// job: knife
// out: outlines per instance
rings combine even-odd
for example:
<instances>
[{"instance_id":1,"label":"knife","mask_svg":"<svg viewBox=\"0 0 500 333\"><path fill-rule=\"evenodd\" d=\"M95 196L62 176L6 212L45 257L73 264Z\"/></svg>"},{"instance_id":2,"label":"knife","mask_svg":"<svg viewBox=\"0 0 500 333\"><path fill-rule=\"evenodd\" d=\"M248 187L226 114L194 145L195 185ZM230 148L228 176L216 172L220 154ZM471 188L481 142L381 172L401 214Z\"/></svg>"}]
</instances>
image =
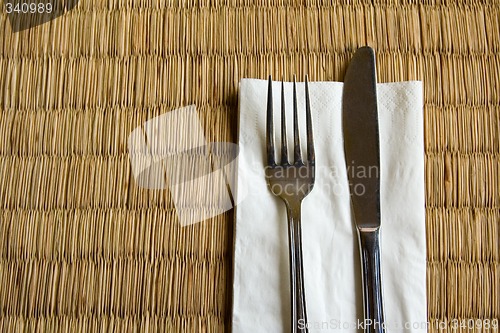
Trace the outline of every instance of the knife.
<instances>
[{"instance_id":1,"label":"knife","mask_svg":"<svg viewBox=\"0 0 500 333\"><path fill-rule=\"evenodd\" d=\"M364 333L385 332L381 282L379 233L381 224L380 203L380 158L378 116L377 106L375 57L373 49L369 47L361 47L356 51L347 70L343 88L342 121L345 159L349 184L352 211L357 230L360 249L363 290L364 320Z\"/></svg>"}]
</instances>

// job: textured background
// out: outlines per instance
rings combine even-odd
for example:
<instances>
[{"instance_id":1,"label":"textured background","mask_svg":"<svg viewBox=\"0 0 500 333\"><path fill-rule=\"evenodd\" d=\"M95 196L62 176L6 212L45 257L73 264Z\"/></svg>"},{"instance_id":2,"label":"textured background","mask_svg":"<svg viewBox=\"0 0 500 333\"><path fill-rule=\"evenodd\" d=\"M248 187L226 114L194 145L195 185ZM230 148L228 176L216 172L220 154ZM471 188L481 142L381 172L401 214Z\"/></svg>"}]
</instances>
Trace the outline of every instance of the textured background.
<instances>
[{"instance_id":1,"label":"textured background","mask_svg":"<svg viewBox=\"0 0 500 333\"><path fill-rule=\"evenodd\" d=\"M0 331L128 331L221 332L229 330L230 315L233 212L187 227L180 226L168 191L147 191L135 186L127 153L127 137L132 130L146 120L184 105L197 104L208 141L237 141L237 82L244 77L265 78L309 74L311 80L342 80L349 60L356 48L367 44L376 48L379 82L423 79L425 92L425 129L428 278L428 317L434 325L447 320L449 333L454 321L500 318L500 274L499 269L500 209L500 1L320 1L306 0L216 1L82 0L72 11L46 24L14 34L4 12L0 19ZM482 332L460 327L455 332Z\"/></svg>"}]
</instances>

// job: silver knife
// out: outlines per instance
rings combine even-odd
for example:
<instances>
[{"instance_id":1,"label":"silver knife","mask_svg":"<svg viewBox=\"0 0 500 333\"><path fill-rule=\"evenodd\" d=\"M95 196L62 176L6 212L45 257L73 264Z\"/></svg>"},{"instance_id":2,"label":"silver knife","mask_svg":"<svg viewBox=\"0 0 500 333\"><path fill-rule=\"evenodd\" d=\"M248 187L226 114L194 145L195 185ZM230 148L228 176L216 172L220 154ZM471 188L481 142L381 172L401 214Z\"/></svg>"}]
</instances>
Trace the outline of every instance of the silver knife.
<instances>
[{"instance_id":1,"label":"silver knife","mask_svg":"<svg viewBox=\"0 0 500 333\"><path fill-rule=\"evenodd\" d=\"M376 71L374 50L369 47L362 47L357 50L351 61L345 77L343 90L342 121L344 141L344 150L351 197L351 204L353 215L357 229L360 248L363 286L364 322L364 332L385 332L381 282L379 232L381 224L380 203L380 159L379 136L376 85Z\"/></svg>"}]
</instances>

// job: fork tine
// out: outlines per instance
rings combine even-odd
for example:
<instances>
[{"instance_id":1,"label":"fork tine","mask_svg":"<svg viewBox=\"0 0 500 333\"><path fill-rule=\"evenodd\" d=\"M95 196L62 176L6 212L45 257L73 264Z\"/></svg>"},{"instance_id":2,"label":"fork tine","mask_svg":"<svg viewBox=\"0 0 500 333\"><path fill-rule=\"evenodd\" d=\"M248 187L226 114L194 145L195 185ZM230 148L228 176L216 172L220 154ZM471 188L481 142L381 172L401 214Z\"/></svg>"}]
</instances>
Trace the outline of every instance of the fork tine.
<instances>
[{"instance_id":1,"label":"fork tine","mask_svg":"<svg viewBox=\"0 0 500 333\"><path fill-rule=\"evenodd\" d=\"M282 165L290 163L288 161L288 149L287 145L286 126L285 104L285 99L284 84L283 79L282 77L281 98L281 136L282 140L281 155L281 163Z\"/></svg>"},{"instance_id":2,"label":"fork tine","mask_svg":"<svg viewBox=\"0 0 500 333\"><path fill-rule=\"evenodd\" d=\"M305 81L306 113L306 119L307 141L307 154L308 162L310 163L314 163L315 161L315 154L314 147L313 134L311 114L310 101L308 81L308 76L306 75Z\"/></svg>"},{"instance_id":3,"label":"fork tine","mask_svg":"<svg viewBox=\"0 0 500 333\"><path fill-rule=\"evenodd\" d=\"M302 161L299 133L298 120L298 112L297 99L296 82L296 78L294 74L293 83L293 118L294 132L293 130L294 136L294 163L301 163Z\"/></svg>"},{"instance_id":4,"label":"fork tine","mask_svg":"<svg viewBox=\"0 0 500 333\"><path fill-rule=\"evenodd\" d=\"M268 81L268 99L267 104L266 137L267 161L267 166L273 166L276 164L275 161L274 135L273 116L273 107L272 84L272 78L270 74Z\"/></svg>"}]
</instances>

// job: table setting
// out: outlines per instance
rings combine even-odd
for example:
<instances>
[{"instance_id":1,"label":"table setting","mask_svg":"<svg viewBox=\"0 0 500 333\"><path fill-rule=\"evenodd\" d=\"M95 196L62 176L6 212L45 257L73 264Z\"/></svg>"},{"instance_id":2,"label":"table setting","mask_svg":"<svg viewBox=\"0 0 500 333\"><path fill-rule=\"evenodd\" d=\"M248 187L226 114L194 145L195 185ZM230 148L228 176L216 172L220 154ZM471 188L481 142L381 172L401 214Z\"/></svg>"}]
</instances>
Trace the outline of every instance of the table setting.
<instances>
[{"instance_id":1,"label":"table setting","mask_svg":"<svg viewBox=\"0 0 500 333\"><path fill-rule=\"evenodd\" d=\"M276 1L114 1L92 0L68 1L3 1L0 22L0 226L0 332L368 332L497 332L500 315L500 112L500 3L479 1Z\"/></svg>"},{"instance_id":2,"label":"table setting","mask_svg":"<svg viewBox=\"0 0 500 333\"><path fill-rule=\"evenodd\" d=\"M358 109L370 109L366 105L366 86L346 88L347 83L334 82L284 83L280 90L280 82L267 82L263 80L244 79L240 84L240 154L238 158L238 188L245 188L245 197L236 207L235 273L234 277L233 330L237 332L264 331L305 332L306 318L299 302L294 319L290 318L291 301L287 250L291 241L287 236L286 208L271 194L272 184L266 185L266 174L269 170L266 149L266 109L280 110L283 102L289 108L309 111L310 116L296 117L303 122L298 137L304 143L303 156L310 156L309 133L303 126L310 123L314 138L314 171L292 172L299 180L312 188L303 199L303 209L300 230L291 233L302 235L303 271L296 279L302 284L311 332L337 329L356 332L363 321L362 290L359 247L350 204L356 186L350 186L357 174L362 180L379 178L380 216L373 212L371 218L380 223L381 242L379 255L383 274L382 283L387 324L392 323L394 332L426 332L425 217L424 206L423 169L422 86L420 82L405 82L378 84L371 102L379 111L373 122L380 125L380 151L380 168L376 165L376 171L370 170L369 165L362 165L344 157L343 117L350 117L343 109L347 89L351 89L355 100L363 104ZM352 137L367 141L360 146L369 146L368 130L360 130ZM378 309L369 307L367 319L382 322L382 317L374 317ZM280 132L279 112L274 112L275 133ZM368 52L368 60L374 65L371 48L362 48L358 52ZM370 77L373 73L361 70L354 77ZM287 183L275 188L276 192L286 193ZM288 128L296 128L289 120L290 111L285 119ZM361 202L358 209L363 212L370 203ZM366 59L349 66L366 66ZM362 154L369 154L370 150L363 147ZM372 294L372 302L382 301ZM296 323L296 330L292 330L290 321ZM364 116L354 116L355 120L362 121ZM277 147L283 136L274 140ZM313 172L315 182L309 186ZM290 147L287 159L293 157ZM365 194L358 189L360 199ZM280 101L280 91L285 93Z\"/></svg>"}]
</instances>

